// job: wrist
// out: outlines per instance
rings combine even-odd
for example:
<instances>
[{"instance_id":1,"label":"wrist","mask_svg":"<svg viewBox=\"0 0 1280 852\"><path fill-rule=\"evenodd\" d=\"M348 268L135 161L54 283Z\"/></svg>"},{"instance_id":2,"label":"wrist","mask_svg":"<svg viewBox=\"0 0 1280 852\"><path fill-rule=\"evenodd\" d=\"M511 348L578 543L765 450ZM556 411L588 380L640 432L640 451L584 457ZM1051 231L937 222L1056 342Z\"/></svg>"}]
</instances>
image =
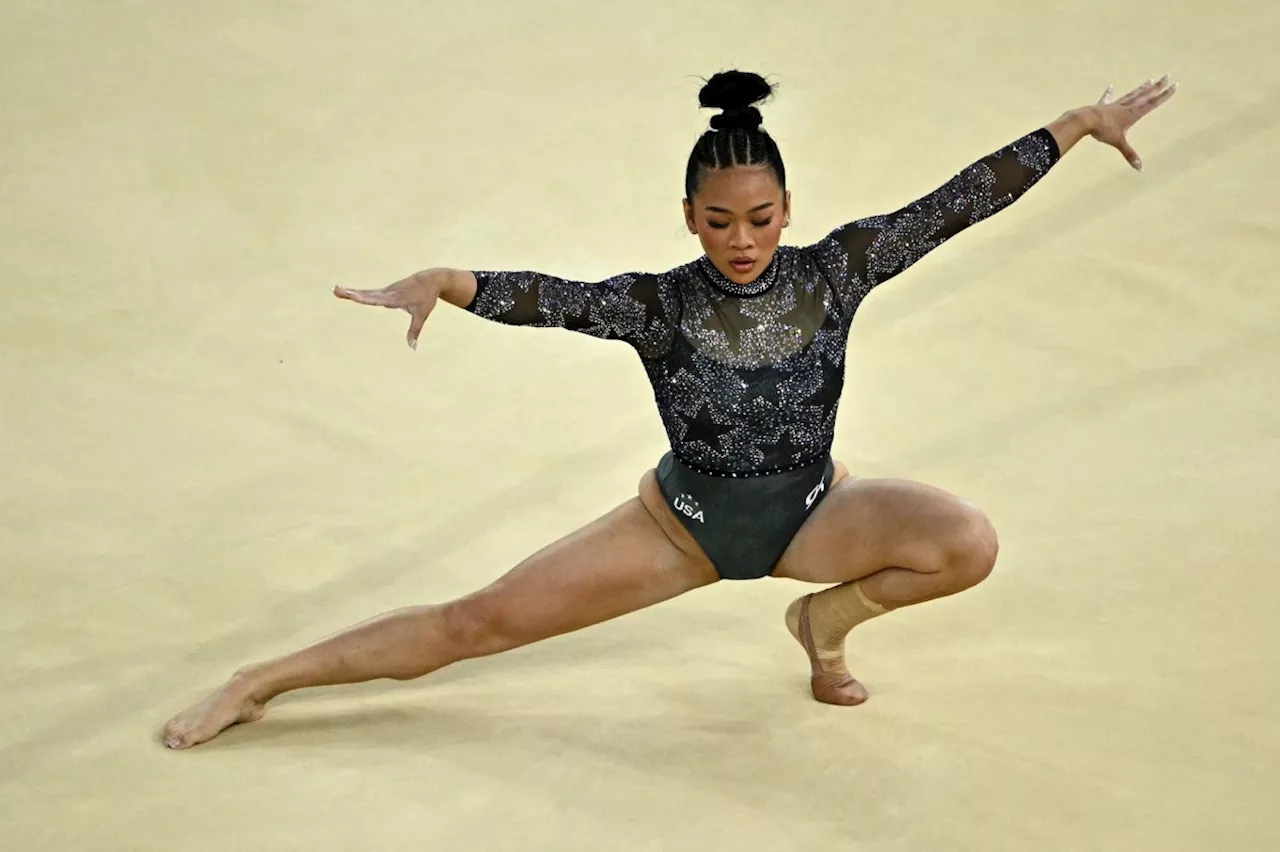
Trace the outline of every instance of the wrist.
<instances>
[{"instance_id":1,"label":"wrist","mask_svg":"<svg viewBox=\"0 0 1280 852\"><path fill-rule=\"evenodd\" d=\"M428 268L413 274L412 278L418 285L435 291L437 296L442 297L446 296L451 290L451 279L450 270L442 268Z\"/></svg>"},{"instance_id":2,"label":"wrist","mask_svg":"<svg viewBox=\"0 0 1280 852\"><path fill-rule=\"evenodd\" d=\"M447 268L431 268L416 275L425 284L436 289L437 296L444 301L460 307L465 307L471 303L476 293L476 281L472 272Z\"/></svg>"},{"instance_id":3,"label":"wrist","mask_svg":"<svg viewBox=\"0 0 1280 852\"><path fill-rule=\"evenodd\" d=\"M1099 129L1101 125L1101 118L1097 106L1092 105L1078 108L1071 113L1080 124L1084 135L1091 135Z\"/></svg>"},{"instance_id":4,"label":"wrist","mask_svg":"<svg viewBox=\"0 0 1280 852\"><path fill-rule=\"evenodd\" d=\"M1060 155L1064 155L1086 136L1094 135L1101 128L1101 116L1096 107L1082 107L1063 113L1058 119L1047 126L1047 130L1052 134L1058 146Z\"/></svg>"}]
</instances>

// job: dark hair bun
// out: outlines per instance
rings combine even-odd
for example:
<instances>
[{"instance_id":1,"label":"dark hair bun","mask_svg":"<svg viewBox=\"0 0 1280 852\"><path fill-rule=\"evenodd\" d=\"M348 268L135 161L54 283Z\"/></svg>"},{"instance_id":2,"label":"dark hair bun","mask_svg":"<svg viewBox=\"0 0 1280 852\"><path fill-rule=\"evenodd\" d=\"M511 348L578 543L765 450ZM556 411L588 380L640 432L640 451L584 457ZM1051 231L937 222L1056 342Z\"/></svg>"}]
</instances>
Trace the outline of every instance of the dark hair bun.
<instances>
[{"instance_id":1,"label":"dark hair bun","mask_svg":"<svg viewBox=\"0 0 1280 852\"><path fill-rule=\"evenodd\" d=\"M758 129L763 120L760 111L753 105L769 98L773 92L773 88L763 77L754 73L731 70L715 74L700 91L699 102L702 107L722 109L722 113L711 118L711 127L717 131L741 127L750 130Z\"/></svg>"}]
</instances>

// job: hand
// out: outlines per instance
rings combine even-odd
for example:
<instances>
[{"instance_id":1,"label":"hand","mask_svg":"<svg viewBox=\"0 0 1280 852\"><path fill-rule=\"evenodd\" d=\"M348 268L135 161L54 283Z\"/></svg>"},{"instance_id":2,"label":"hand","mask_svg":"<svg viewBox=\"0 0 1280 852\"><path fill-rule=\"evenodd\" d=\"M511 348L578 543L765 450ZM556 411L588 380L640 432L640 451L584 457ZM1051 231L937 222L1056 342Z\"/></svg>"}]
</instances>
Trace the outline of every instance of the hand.
<instances>
[{"instance_id":1,"label":"hand","mask_svg":"<svg viewBox=\"0 0 1280 852\"><path fill-rule=\"evenodd\" d=\"M443 283L441 276L431 271L417 273L381 289L369 290L354 290L335 286L334 293L337 297L368 305L404 310L410 314L410 324L407 335L407 344L416 351L418 337L427 318L434 309L439 299Z\"/></svg>"},{"instance_id":2,"label":"hand","mask_svg":"<svg viewBox=\"0 0 1280 852\"><path fill-rule=\"evenodd\" d=\"M1090 133L1097 140L1116 148L1136 170L1142 171L1142 163L1140 157L1127 141L1127 132L1137 121L1171 98L1178 88L1176 83L1171 84L1168 75L1158 81L1150 81L1125 95L1118 100L1113 100L1113 87L1109 86L1098 103L1093 109L1094 121Z\"/></svg>"}]
</instances>

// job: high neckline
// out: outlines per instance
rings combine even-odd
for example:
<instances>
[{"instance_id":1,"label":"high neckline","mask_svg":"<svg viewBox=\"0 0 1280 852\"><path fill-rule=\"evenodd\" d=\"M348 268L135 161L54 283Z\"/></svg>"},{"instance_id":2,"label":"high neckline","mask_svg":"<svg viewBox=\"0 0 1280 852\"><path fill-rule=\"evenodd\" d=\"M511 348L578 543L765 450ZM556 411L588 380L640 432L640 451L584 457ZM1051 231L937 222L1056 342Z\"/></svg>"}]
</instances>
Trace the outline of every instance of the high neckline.
<instances>
[{"instance_id":1,"label":"high neckline","mask_svg":"<svg viewBox=\"0 0 1280 852\"><path fill-rule=\"evenodd\" d=\"M740 297L761 295L769 290L776 281L779 251L775 251L770 263L755 280L747 284L739 284L726 277L705 254L699 260L700 268L713 286L729 295Z\"/></svg>"}]
</instances>

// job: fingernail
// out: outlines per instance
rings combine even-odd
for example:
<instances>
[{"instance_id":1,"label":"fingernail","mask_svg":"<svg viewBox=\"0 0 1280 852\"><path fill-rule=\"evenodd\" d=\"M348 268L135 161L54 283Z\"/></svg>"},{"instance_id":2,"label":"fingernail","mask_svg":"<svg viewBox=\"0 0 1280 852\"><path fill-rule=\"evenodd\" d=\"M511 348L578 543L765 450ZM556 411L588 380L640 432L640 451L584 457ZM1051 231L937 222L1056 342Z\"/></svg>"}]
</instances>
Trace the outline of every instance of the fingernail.
<instances>
[{"instance_id":1,"label":"fingernail","mask_svg":"<svg viewBox=\"0 0 1280 852\"><path fill-rule=\"evenodd\" d=\"M1139 172L1143 171L1143 164L1141 160L1134 160L1134 166Z\"/></svg>"}]
</instances>

